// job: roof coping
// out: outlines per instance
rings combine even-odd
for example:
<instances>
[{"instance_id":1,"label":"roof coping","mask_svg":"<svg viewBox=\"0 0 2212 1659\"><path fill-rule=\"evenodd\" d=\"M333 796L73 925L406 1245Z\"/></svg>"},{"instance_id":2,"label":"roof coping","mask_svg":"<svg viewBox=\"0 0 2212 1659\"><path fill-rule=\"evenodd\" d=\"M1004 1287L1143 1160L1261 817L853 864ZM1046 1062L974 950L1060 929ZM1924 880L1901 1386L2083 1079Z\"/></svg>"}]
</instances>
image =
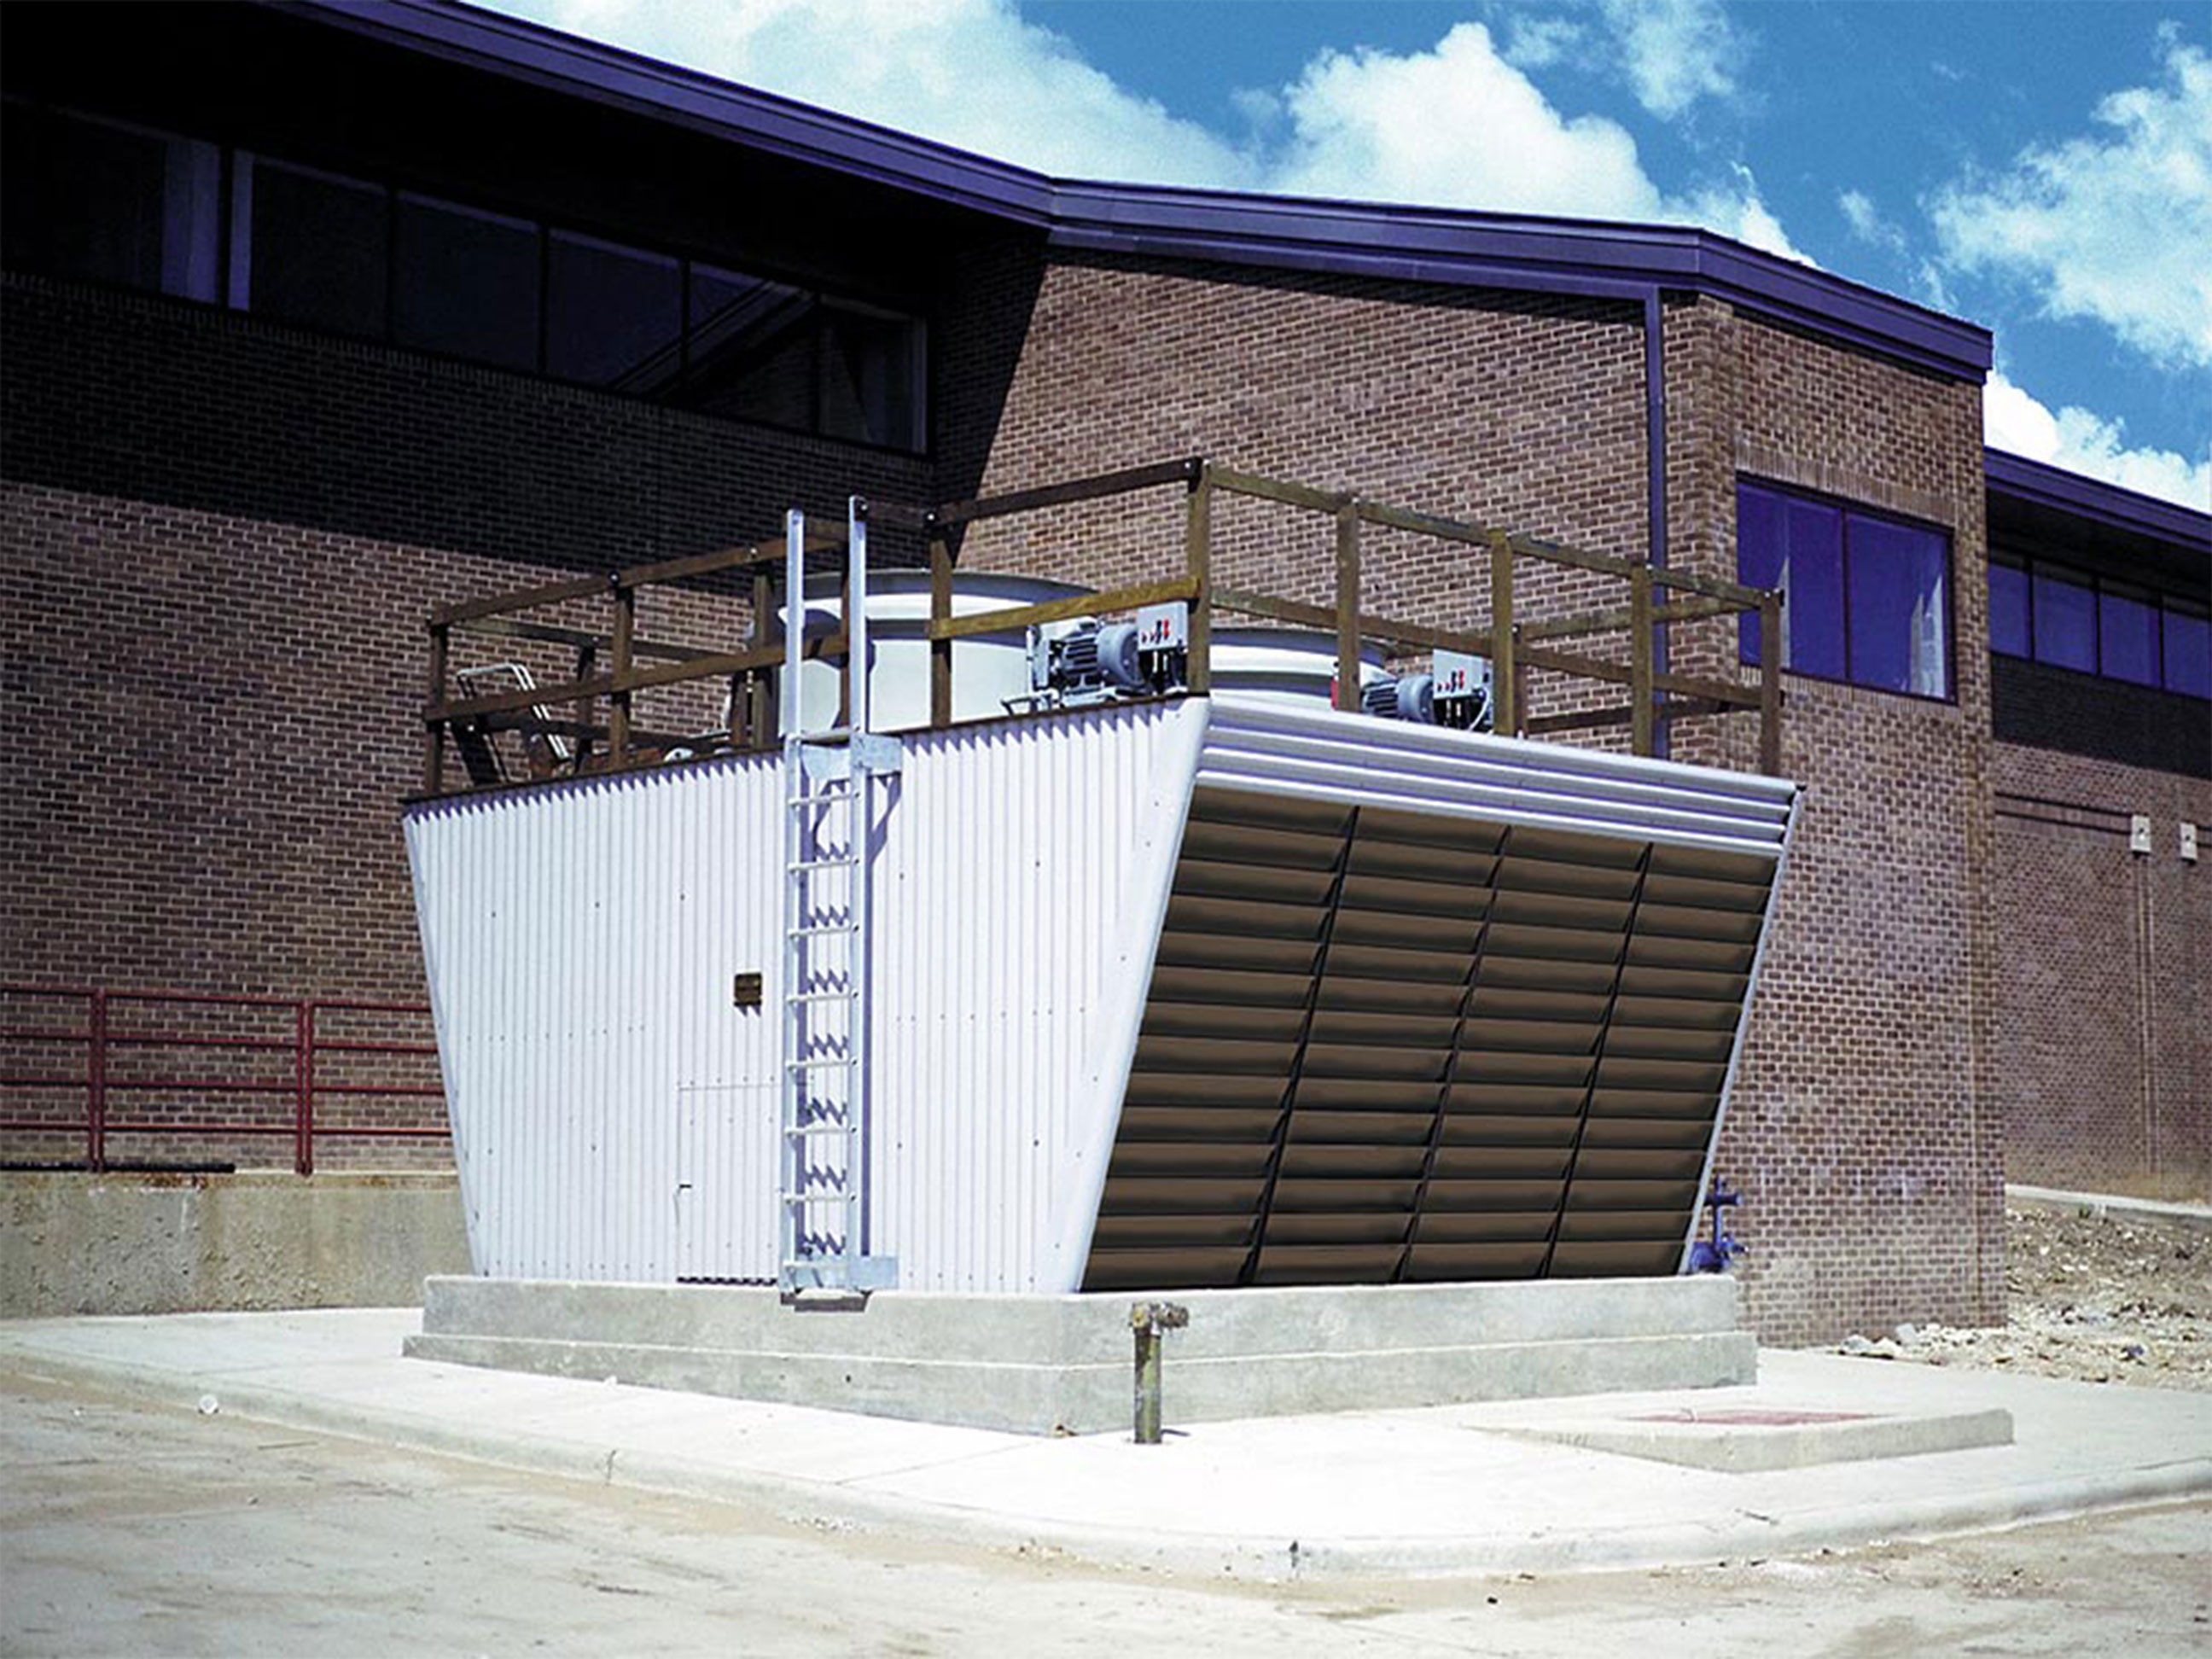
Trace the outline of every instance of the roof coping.
<instances>
[{"instance_id":1,"label":"roof coping","mask_svg":"<svg viewBox=\"0 0 2212 1659\"><path fill-rule=\"evenodd\" d=\"M1044 230L1053 246L1466 286L1492 286L1628 300L1664 287L1710 295L1778 320L1961 380L1981 380L1992 362L1987 329L1702 229L1060 179L452 0L307 0L285 10L540 87L684 125L723 139Z\"/></svg>"}]
</instances>

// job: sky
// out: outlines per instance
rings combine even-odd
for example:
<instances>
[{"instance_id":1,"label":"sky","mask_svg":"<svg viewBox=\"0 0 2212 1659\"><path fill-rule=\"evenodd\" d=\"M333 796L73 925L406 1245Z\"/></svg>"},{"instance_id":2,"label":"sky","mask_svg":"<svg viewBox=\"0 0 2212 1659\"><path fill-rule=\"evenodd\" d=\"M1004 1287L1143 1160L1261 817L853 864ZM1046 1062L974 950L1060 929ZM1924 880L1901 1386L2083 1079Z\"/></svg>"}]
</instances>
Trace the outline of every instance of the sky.
<instances>
[{"instance_id":1,"label":"sky","mask_svg":"<svg viewBox=\"0 0 2212 1659\"><path fill-rule=\"evenodd\" d=\"M1721 0L500 0L499 10L1062 177L1223 187L1355 199L1698 225L1990 327L1996 338L1984 421L1994 446L2212 511L2212 11L2201 0L1724 2Z\"/></svg>"}]
</instances>

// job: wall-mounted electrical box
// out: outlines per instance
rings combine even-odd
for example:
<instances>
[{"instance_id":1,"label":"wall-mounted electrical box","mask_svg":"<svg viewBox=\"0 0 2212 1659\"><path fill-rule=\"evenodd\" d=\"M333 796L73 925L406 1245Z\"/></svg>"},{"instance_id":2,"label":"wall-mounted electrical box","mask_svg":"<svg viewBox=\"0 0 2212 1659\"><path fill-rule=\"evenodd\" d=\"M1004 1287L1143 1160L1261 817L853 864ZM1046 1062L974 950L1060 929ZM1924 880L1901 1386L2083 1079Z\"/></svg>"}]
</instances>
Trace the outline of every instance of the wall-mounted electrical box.
<instances>
[{"instance_id":1,"label":"wall-mounted electrical box","mask_svg":"<svg viewBox=\"0 0 2212 1659\"><path fill-rule=\"evenodd\" d=\"M2185 822L2179 824L2179 850L2181 858L2185 861L2193 863L2198 860L2198 826L2192 823Z\"/></svg>"},{"instance_id":2,"label":"wall-mounted electrical box","mask_svg":"<svg viewBox=\"0 0 2212 1659\"><path fill-rule=\"evenodd\" d=\"M2141 855L2148 855L2153 850L2151 818L2147 815L2137 814L2130 816L2130 848L2131 853Z\"/></svg>"}]
</instances>

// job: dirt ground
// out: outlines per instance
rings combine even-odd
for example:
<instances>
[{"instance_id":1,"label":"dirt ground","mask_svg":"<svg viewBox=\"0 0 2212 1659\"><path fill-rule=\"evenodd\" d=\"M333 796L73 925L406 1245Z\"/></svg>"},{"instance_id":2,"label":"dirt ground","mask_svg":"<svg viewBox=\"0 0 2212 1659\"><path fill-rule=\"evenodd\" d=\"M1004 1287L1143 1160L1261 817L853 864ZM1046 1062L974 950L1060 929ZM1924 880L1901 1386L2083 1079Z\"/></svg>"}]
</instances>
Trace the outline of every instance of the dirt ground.
<instances>
[{"instance_id":1,"label":"dirt ground","mask_svg":"<svg viewBox=\"0 0 2212 1659\"><path fill-rule=\"evenodd\" d=\"M1568 1659L1623 1650L1660 1659L1765 1652L1818 1659L1961 1654L2199 1659L2212 1647L2212 1586L2202 1571L2212 1539L2212 1505L2180 1504L1947 1540L1646 1572L1262 1584L1104 1571L1012 1551L799 1525L766 1511L629 1492L118 1400L84 1389L0 1377L0 1656L377 1659L393 1654L896 1656L902 1659L1189 1653L1225 1659L1401 1659L1445 1654Z\"/></svg>"},{"instance_id":2,"label":"dirt ground","mask_svg":"<svg viewBox=\"0 0 2212 1659\"><path fill-rule=\"evenodd\" d=\"M2080 1381L2212 1392L2212 1229L2201 1224L2107 1212L2013 1204L2007 1209L2008 1325L1989 1330L1906 1325L1875 1340L1856 1336L1838 1346L1840 1352L1934 1364L1995 1368Z\"/></svg>"}]
</instances>

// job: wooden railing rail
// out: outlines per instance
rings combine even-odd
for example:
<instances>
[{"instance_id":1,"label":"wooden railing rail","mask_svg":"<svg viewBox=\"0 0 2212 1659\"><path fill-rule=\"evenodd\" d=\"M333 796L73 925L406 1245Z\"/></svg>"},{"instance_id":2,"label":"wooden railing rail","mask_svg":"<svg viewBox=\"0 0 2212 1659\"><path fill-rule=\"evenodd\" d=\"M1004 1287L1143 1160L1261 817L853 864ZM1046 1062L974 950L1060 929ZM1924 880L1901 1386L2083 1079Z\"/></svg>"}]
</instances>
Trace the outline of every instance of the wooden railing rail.
<instances>
[{"instance_id":1,"label":"wooden railing rail","mask_svg":"<svg viewBox=\"0 0 2212 1659\"><path fill-rule=\"evenodd\" d=\"M1374 641L1403 653L1455 651L1491 662L1493 729L1509 736L1627 726L1634 753L1650 755L1664 722L1741 710L1759 712L1761 769L1779 770L1782 694L1772 650L1752 684L1659 669L1659 642L1669 625L1756 612L1769 640L1779 637L1781 595L1698 573L1656 568L1644 562L1186 457L924 508L884 507L882 519L918 532L929 556L930 725L951 724L955 641L1034 626L1114 615L1175 601L1189 607L1186 691L1204 696L1212 686L1212 638L1216 614L1249 616L1328 631L1336 641L1335 702L1359 707L1363 652ZM450 740L517 726L577 738L571 770L617 769L663 757L662 734L644 733L632 720L635 693L718 679L729 682L727 732L712 734L716 746L757 749L773 742L782 650L771 624L780 603L782 547L764 541L443 606L431 613L423 791L439 793ZM958 545L968 527L1024 514L1065 509L1172 486L1183 492L1182 572L1093 593L956 617L952 600ZM1333 604L1317 604L1215 581L1214 495L1218 491L1328 517L1333 523ZM1488 626L1452 629L1380 613L1362 600L1367 526L1449 541L1480 556L1488 568ZM738 570L750 572L751 636L741 649L649 641L637 632L637 599L647 588ZM447 691L455 629L574 648L578 665L572 678L541 687L454 698ZM1628 602L1569 616L1521 616L1516 579L1523 563L1572 569L1625 582ZM1626 705L1531 717L1527 682L1534 670L1628 688ZM596 599L613 607L605 630L516 618L524 611ZM1553 643L1626 634L1627 648L1616 659ZM843 632L805 642L808 658L842 659L849 653ZM809 552L842 551L842 529L807 535ZM556 702L573 706L557 720L545 712Z\"/></svg>"}]
</instances>

